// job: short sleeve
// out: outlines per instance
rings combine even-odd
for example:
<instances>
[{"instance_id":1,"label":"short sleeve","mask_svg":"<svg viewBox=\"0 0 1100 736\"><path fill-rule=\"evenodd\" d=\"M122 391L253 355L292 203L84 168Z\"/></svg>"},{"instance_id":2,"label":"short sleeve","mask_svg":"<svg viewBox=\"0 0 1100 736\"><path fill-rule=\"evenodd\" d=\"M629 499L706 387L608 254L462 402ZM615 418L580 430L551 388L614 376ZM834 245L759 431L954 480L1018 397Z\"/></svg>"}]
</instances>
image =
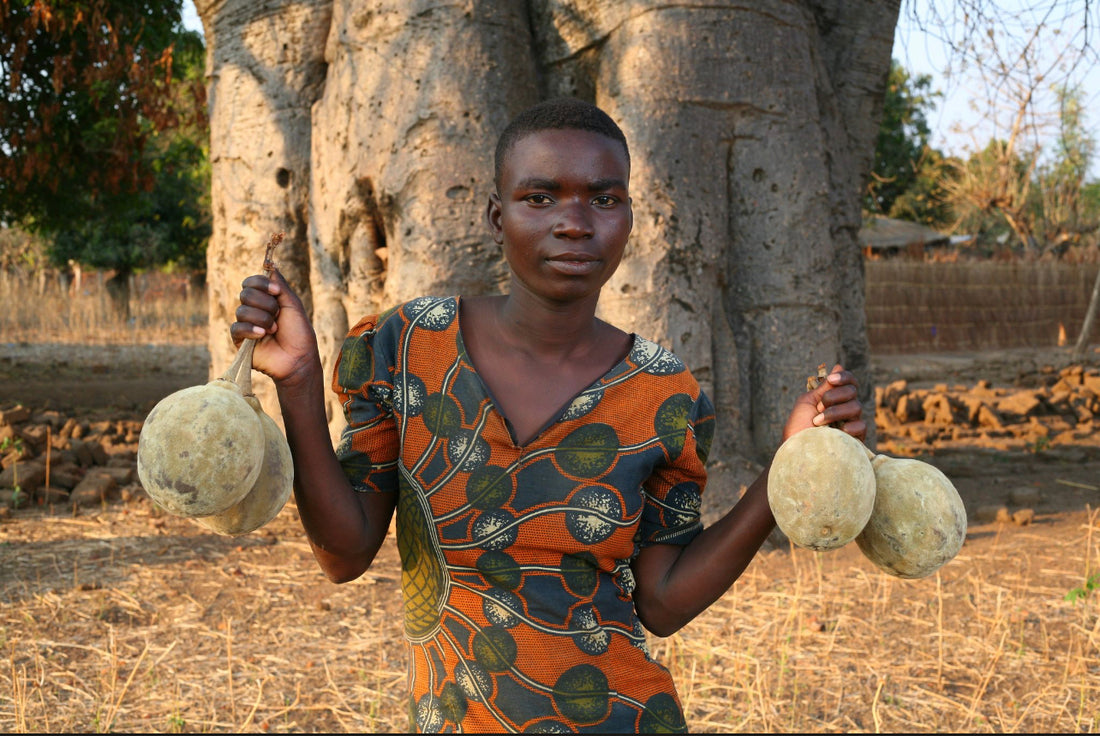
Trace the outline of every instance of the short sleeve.
<instances>
[{"instance_id":1,"label":"short sleeve","mask_svg":"<svg viewBox=\"0 0 1100 736\"><path fill-rule=\"evenodd\" d=\"M664 443L679 451L657 467L645 483L646 499L640 527L639 542L643 547L655 544L686 545L702 530L701 509L707 474L706 463L714 433L715 418L713 405L705 393L700 392L695 400L685 397L691 403L686 412L679 413L675 430L669 433L671 441Z\"/></svg>"},{"instance_id":2,"label":"short sleeve","mask_svg":"<svg viewBox=\"0 0 1100 736\"><path fill-rule=\"evenodd\" d=\"M399 438L393 412L393 346L386 343L392 330L386 329L383 317L371 316L364 318L350 330L341 347L335 366L332 389L339 397L346 423L335 452L342 468L355 490L362 492L396 492L398 488L397 463L399 452Z\"/></svg>"}]
</instances>

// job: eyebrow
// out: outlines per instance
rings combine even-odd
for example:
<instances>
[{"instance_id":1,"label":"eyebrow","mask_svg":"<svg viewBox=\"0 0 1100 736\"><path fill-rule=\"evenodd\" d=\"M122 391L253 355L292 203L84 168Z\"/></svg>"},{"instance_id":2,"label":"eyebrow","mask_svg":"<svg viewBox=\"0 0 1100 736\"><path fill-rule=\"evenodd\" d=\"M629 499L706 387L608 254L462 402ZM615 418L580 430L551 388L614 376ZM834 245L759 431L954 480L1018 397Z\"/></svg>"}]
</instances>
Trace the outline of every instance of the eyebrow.
<instances>
[{"instance_id":1,"label":"eyebrow","mask_svg":"<svg viewBox=\"0 0 1100 736\"><path fill-rule=\"evenodd\" d=\"M531 177L517 182L517 188L525 190L530 189L541 189L555 191L560 189L561 185L558 181L549 179L535 177Z\"/></svg>"},{"instance_id":2,"label":"eyebrow","mask_svg":"<svg viewBox=\"0 0 1100 736\"><path fill-rule=\"evenodd\" d=\"M536 177L531 177L517 182L517 187L521 189L543 189L549 191L556 191L562 188L561 183L555 180ZM588 183L587 187L589 191L604 191L616 188L627 188L624 179L614 177L607 178L595 179Z\"/></svg>"}]
</instances>

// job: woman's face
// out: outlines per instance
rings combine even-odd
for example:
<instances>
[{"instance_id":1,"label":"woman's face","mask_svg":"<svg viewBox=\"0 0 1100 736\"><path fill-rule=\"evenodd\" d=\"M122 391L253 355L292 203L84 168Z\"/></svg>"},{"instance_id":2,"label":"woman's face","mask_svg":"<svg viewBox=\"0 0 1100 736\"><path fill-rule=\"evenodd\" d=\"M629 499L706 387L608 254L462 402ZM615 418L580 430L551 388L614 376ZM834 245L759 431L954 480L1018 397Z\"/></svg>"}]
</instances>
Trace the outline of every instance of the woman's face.
<instances>
[{"instance_id":1,"label":"woman's face","mask_svg":"<svg viewBox=\"0 0 1100 736\"><path fill-rule=\"evenodd\" d=\"M595 296L614 272L621 259L632 228L632 209L628 192L629 162L622 143L597 133L570 129L556 129L534 132L516 142L504 161L498 191L490 199L487 216L495 242L501 244L512 271L513 284L549 301L568 301Z\"/></svg>"}]
</instances>

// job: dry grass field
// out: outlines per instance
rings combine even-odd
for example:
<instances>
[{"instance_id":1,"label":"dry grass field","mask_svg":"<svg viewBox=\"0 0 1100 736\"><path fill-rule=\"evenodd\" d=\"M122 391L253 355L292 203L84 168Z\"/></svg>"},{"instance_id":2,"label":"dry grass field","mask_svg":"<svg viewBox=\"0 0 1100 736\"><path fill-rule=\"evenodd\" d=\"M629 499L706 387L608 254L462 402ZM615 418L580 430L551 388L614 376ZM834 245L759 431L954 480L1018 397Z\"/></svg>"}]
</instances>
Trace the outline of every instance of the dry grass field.
<instances>
[{"instance_id":1,"label":"dry grass field","mask_svg":"<svg viewBox=\"0 0 1100 736\"><path fill-rule=\"evenodd\" d=\"M972 519L959 557L928 578L906 582L877 571L854 544L825 554L781 547L763 551L727 595L678 634L651 642L652 653L674 673L693 732L1099 732L1100 728L1100 453L1093 439L1061 452L944 448L925 459L944 469L960 490ZM327 583L312 560L292 503L268 527L236 539L210 534L191 521L163 514L138 493L94 509L42 508L16 510L0 517L0 732L407 732L408 726L397 547L389 542L367 576L343 586ZM141 419L155 398L206 379L204 336L185 316L169 341L152 341L149 334L92 325L35 343L33 323L17 336L5 322L0 338L0 408L18 402L88 418ZM994 360L894 361L876 368L885 381L938 369L953 383L1011 375L1015 359L1009 353ZM1028 523L982 518L979 509L1017 497L1022 489L1033 501Z\"/></svg>"}]
</instances>

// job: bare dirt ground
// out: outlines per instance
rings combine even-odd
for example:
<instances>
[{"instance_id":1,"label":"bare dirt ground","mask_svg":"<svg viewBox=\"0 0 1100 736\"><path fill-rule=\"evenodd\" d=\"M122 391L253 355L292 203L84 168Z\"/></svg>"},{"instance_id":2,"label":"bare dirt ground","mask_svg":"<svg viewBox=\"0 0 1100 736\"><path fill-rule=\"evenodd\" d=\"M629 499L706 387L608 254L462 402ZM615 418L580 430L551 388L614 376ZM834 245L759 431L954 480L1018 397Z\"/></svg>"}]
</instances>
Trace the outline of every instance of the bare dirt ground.
<instances>
[{"instance_id":1,"label":"bare dirt ground","mask_svg":"<svg viewBox=\"0 0 1100 736\"><path fill-rule=\"evenodd\" d=\"M879 448L892 454L916 454L945 471L959 489L971 519L964 551L932 579L902 582L875 571L853 545L825 554L785 549L763 550L734 590L680 634L652 644L679 682L691 729L698 731L1099 731L1100 722L1100 608L1086 583L1097 570L1100 521L1100 442L1095 432L1042 432L1026 438L976 431L919 444L910 434L880 422ZM408 728L401 639L400 569L391 543L365 578L342 587L327 583L313 563L292 503L269 526L240 538L221 537L158 510L138 490L97 508L41 507L10 511L0 518L0 731L403 731ZM142 419L157 400L177 389L207 381L207 354L197 346L4 345L0 347L0 410L16 403L90 420ZM882 357L874 365L877 386L905 380L910 389L968 387L983 381L1008 393L1034 388L1072 364L1067 349ZM1093 371L1100 363L1092 352L1082 368ZM1075 589L1082 593L1077 604L1064 598Z\"/></svg>"}]
</instances>

